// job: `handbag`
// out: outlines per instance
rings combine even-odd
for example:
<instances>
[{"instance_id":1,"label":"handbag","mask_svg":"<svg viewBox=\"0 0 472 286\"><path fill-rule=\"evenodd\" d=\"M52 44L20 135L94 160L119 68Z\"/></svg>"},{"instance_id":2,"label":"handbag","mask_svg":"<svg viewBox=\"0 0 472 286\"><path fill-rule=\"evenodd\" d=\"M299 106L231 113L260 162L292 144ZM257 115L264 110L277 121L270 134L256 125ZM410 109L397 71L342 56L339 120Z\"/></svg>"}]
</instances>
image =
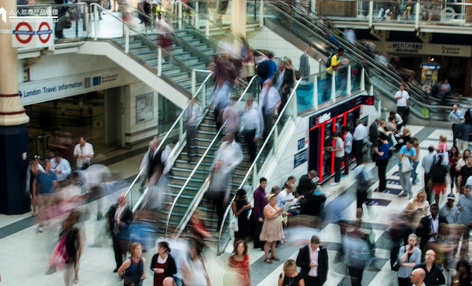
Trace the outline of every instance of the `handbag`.
<instances>
[{"instance_id":1,"label":"handbag","mask_svg":"<svg viewBox=\"0 0 472 286\"><path fill-rule=\"evenodd\" d=\"M238 218L238 217L233 215L233 216L230 222L230 229L234 231L234 232L238 232L239 231Z\"/></svg>"},{"instance_id":2,"label":"handbag","mask_svg":"<svg viewBox=\"0 0 472 286\"><path fill-rule=\"evenodd\" d=\"M401 171L402 173L406 173L412 171L413 169L412 165L409 158L405 156L404 155L401 161Z\"/></svg>"},{"instance_id":3,"label":"handbag","mask_svg":"<svg viewBox=\"0 0 472 286\"><path fill-rule=\"evenodd\" d=\"M396 271L398 271L401 265L400 264L400 260L398 257L397 259L394 263L391 268L391 270Z\"/></svg>"},{"instance_id":4,"label":"handbag","mask_svg":"<svg viewBox=\"0 0 472 286\"><path fill-rule=\"evenodd\" d=\"M63 235L60 240L58 244L53 251L48 261L48 264L49 268L56 268L61 269L61 270L65 268L66 261L68 258L65 242L66 237L67 236Z\"/></svg>"}]
</instances>

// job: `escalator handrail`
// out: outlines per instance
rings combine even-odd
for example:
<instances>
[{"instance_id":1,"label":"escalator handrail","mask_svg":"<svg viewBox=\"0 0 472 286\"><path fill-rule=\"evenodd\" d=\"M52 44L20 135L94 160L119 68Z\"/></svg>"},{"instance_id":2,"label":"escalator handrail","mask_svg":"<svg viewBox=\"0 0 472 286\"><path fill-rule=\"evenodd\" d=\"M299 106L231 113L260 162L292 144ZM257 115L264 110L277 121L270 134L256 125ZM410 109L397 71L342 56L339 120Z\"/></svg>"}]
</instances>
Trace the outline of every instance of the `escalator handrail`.
<instances>
[{"instance_id":1,"label":"escalator handrail","mask_svg":"<svg viewBox=\"0 0 472 286\"><path fill-rule=\"evenodd\" d=\"M161 140L159 145L157 149L158 150L163 147L163 145L174 130L181 120L188 107L184 108L167 132L163 139ZM145 171L145 168L142 168L128 189L125 194L126 198L136 183L138 179L142 176ZM207 81L209 81L213 73L214 72L210 72L207 76L204 81L197 90L195 94L193 95L192 99L196 97L204 86ZM201 119L198 125L200 124L202 119ZM145 194L143 193L144 194L140 196L142 197Z\"/></svg>"},{"instance_id":2,"label":"escalator handrail","mask_svg":"<svg viewBox=\"0 0 472 286\"><path fill-rule=\"evenodd\" d=\"M293 11L300 17L304 19L312 26L316 29L324 33L329 32L335 36L338 41L346 48L347 47L350 54L355 54L358 61L362 59L368 62L373 67L380 70L384 73L386 73L397 80L400 84L403 80L400 76L389 69L381 67L379 63L361 50L347 41L341 36L331 32L329 28L325 26L324 21L320 21L316 23L322 22L320 26L311 22L311 20L315 20L310 16L306 15L295 6L290 6ZM416 85L409 84L411 90L417 93L412 95L421 97L423 93ZM279 1L277 3L282 5L289 6L286 3ZM343 33L337 28L333 26L333 28L341 34ZM318 15L317 16L323 19L328 19L322 17ZM415 80L416 84L421 84L420 83Z\"/></svg>"},{"instance_id":3,"label":"escalator handrail","mask_svg":"<svg viewBox=\"0 0 472 286\"><path fill-rule=\"evenodd\" d=\"M170 219L177 202L181 196L186 187L192 179L198 168L201 164L213 146L225 127L227 122L227 119L222 125L213 139L195 166L191 173L188 177L181 189L177 195L174 199L170 209L169 210L166 222L166 228L165 230L166 236L168 232ZM239 104L246 95L252 83L258 76L253 76L251 80L243 93L239 98L236 104ZM192 203L187 207L189 208L183 217L185 219L189 212L190 208L192 208ZM195 195L196 199L202 191L202 187ZM177 229L181 228L182 222L177 226Z\"/></svg>"},{"instance_id":4,"label":"escalator handrail","mask_svg":"<svg viewBox=\"0 0 472 286\"><path fill-rule=\"evenodd\" d=\"M239 189L243 188L252 171L257 163L257 161L263 152L265 147L268 143L271 137L278 125L283 115L288 107L290 102L295 95L296 97L296 91L300 83L304 79L300 78L296 83L282 111L279 115L276 121L273 125L271 130L268 134L256 157L254 161L248 169L244 178L242 182L238 188ZM217 254L219 254L221 238L224 226L224 223L231 209L231 205L235 198L233 197L226 210L224 214L223 218L218 234L218 241ZM250 195L250 191L248 191L247 195ZM293 115L296 117L296 114Z\"/></svg>"}]
</instances>

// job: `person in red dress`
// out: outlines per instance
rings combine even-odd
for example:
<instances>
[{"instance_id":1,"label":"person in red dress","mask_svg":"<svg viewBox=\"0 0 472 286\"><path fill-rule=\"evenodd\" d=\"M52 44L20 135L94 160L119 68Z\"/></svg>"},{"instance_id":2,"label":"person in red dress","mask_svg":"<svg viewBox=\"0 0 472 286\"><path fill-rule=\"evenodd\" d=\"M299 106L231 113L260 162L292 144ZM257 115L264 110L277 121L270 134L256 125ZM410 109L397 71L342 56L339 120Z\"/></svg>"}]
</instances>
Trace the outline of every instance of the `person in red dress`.
<instances>
[{"instance_id":1,"label":"person in red dress","mask_svg":"<svg viewBox=\"0 0 472 286\"><path fill-rule=\"evenodd\" d=\"M251 286L251 272L249 256L247 243L243 240L238 240L235 244L233 254L229 258L229 262L228 264L230 268L234 269L237 275L239 283L234 285L247 286Z\"/></svg>"},{"instance_id":2,"label":"person in red dress","mask_svg":"<svg viewBox=\"0 0 472 286\"><path fill-rule=\"evenodd\" d=\"M152 257L151 264L151 269L154 273L154 286L163 286L165 281L170 280L173 282L173 275L177 273L177 270L174 258L170 254L171 250L167 242L161 240L158 245L157 253Z\"/></svg>"}]
</instances>

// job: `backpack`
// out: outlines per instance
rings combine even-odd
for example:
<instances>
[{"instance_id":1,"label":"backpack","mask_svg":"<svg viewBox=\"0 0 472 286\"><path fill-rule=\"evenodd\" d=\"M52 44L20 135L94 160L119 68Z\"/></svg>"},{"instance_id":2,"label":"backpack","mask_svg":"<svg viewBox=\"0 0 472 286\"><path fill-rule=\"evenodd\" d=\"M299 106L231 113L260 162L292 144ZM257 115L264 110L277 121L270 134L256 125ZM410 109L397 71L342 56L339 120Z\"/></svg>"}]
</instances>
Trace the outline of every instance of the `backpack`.
<instances>
[{"instance_id":1,"label":"backpack","mask_svg":"<svg viewBox=\"0 0 472 286\"><path fill-rule=\"evenodd\" d=\"M268 60L265 60L261 62L256 66L256 73L259 77L263 78L267 78L269 74L269 69Z\"/></svg>"},{"instance_id":2,"label":"backpack","mask_svg":"<svg viewBox=\"0 0 472 286\"><path fill-rule=\"evenodd\" d=\"M333 55L330 55L325 63L325 64L327 68L331 67L331 64L333 56L336 56L336 54L331 54Z\"/></svg>"},{"instance_id":3,"label":"backpack","mask_svg":"<svg viewBox=\"0 0 472 286\"><path fill-rule=\"evenodd\" d=\"M445 177L447 173L447 171L446 167L441 164L436 163L433 167L431 172L431 176L433 183L444 183L445 181Z\"/></svg>"}]
</instances>

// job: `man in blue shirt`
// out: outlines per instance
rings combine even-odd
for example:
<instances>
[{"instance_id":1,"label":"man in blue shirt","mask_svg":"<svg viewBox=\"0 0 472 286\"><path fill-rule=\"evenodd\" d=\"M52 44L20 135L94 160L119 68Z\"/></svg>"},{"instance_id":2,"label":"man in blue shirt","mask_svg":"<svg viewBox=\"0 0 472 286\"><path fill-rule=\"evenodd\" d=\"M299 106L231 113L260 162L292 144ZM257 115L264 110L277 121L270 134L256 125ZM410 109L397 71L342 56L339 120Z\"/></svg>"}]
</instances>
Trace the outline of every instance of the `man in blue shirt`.
<instances>
[{"instance_id":1,"label":"man in blue shirt","mask_svg":"<svg viewBox=\"0 0 472 286\"><path fill-rule=\"evenodd\" d=\"M33 195L34 199L37 199L39 208L38 217L39 221L38 232L43 232L43 224L46 218L47 218L46 214L49 208L51 196L53 195L54 191L58 186L57 180L57 176L55 172L51 170L51 163L49 159L45 159L44 164L44 172L39 172L36 176L33 185Z\"/></svg>"},{"instance_id":2,"label":"man in blue shirt","mask_svg":"<svg viewBox=\"0 0 472 286\"><path fill-rule=\"evenodd\" d=\"M278 71L278 67L276 63L273 59L274 55L272 52L268 52L267 54L267 58L268 59L262 60L266 62L267 66L267 74L265 77L261 77L260 79L260 83L261 87L262 88L265 81L274 77L274 73Z\"/></svg>"},{"instance_id":3,"label":"man in blue shirt","mask_svg":"<svg viewBox=\"0 0 472 286\"><path fill-rule=\"evenodd\" d=\"M413 140L409 140L406 145L402 146L399 152L399 164L398 162L399 170L400 183L401 185L403 190L400 192L399 197L405 197L408 195L409 199L412 199L413 196L411 188L410 175L411 177L411 170L406 172L405 173L402 169L402 161L403 157L405 157L409 158L410 164L413 164L413 160L416 160L417 156L415 148L413 148Z\"/></svg>"}]
</instances>

